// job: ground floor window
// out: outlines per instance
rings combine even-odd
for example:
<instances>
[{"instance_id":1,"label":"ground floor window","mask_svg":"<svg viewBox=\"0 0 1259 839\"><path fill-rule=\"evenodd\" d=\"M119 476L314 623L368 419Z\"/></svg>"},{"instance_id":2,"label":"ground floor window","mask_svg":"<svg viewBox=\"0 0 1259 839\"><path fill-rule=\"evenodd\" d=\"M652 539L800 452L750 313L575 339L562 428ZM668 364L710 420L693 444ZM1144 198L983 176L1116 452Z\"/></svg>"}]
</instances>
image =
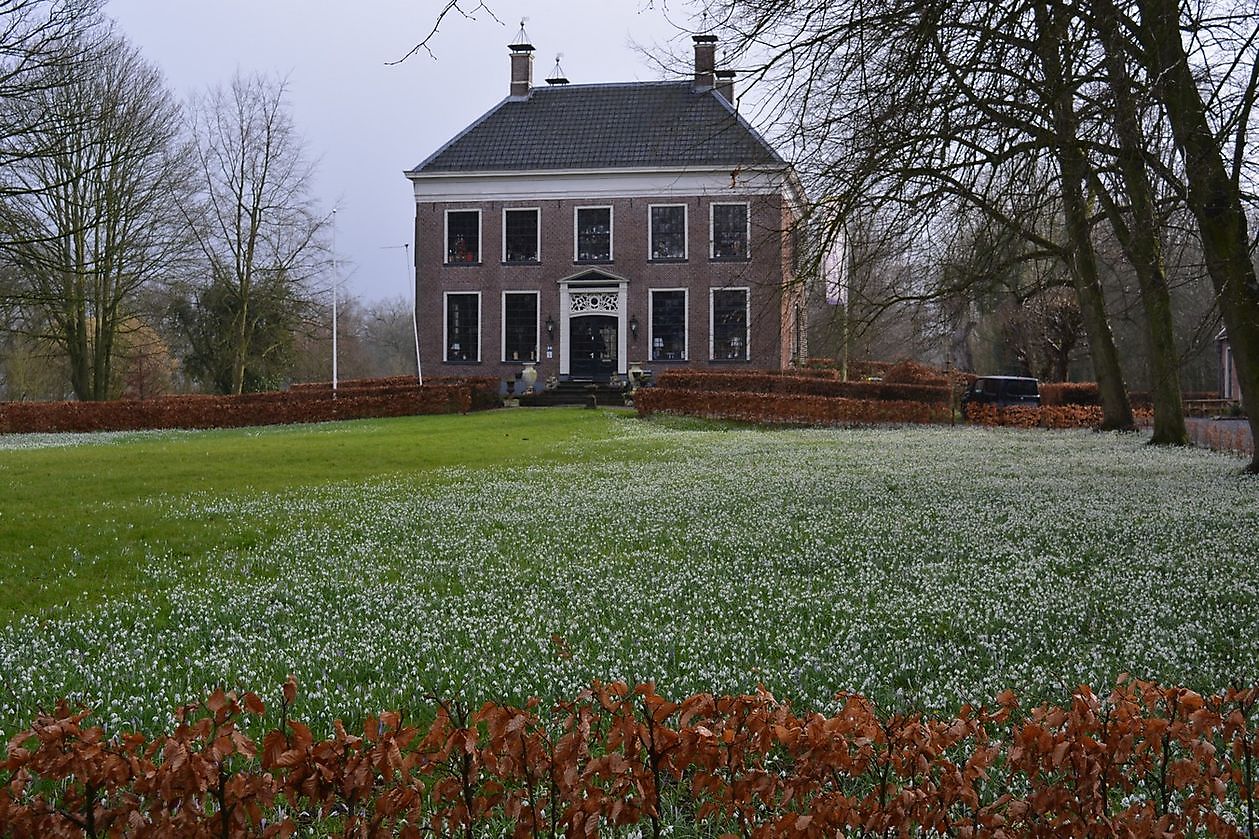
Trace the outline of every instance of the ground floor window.
<instances>
[{"instance_id":1,"label":"ground floor window","mask_svg":"<svg viewBox=\"0 0 1259 839\"><path fill-rule=\"evenodd\" d=\"M447 292L445 296L445 348L447 361L480 361L480 294Z\"/></svg>"},{"instance_id":2,"label":"ground floor window","mask_svg":"<svg viewBox=\"0 0 1259 839\"><path fill-rule=\"evenodd\" d=\"M536 361L538 354L538 292L505 292L503 299L503 361Z\"/></svg>"},{"instance_id":3,"label":"ground floor window","mask_svg":"<svg viewBox=\"0 0 1259 839\"><path fill-rule=\"evenodd\" d=\"M687 292L683 290L651 290L650 295L650 335L652 360L685 360L687 356Z\"/></svg>"},{"instance_id":4,"label":"ground floor window","mask_svg":"<svg viewBox=\"0 0 1259 839\"><path fill-rule=\"evenodd\" d=\"M711 305L710 309L711 321L711 358L715 360L748 360L748 289L712 289L711 294Z\"/></svg>"}]
</instances>

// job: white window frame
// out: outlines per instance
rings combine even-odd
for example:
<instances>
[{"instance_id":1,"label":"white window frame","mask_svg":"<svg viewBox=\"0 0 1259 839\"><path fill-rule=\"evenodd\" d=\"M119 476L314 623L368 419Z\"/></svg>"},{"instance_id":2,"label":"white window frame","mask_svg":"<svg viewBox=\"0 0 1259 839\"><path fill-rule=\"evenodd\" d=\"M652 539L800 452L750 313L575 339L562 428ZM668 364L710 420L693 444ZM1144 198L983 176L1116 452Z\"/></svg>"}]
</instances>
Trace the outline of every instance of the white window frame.
<instances>
[{"instance_id":1,"label":"white window frame","mask_svg":"<svg viewBox=\"0 0 1259 839\"><path fill-rule=\"evenodd\" d=\"M685 261L689 260L689 206L685 203L661 203L657 204L649 204L647 208L648 222L647 227L648 231L647 242L647 258L649 262L667 262ZM681 259L671 258L653 259L653 251L654 232L652 224L652 209L664 207L683 207L683 255Z\"/></svg>"},{"instance_id":2,"label":"white window frame","mask_svg":"<svg viewBox=\"0 0 1259 839\"><path fill-rule=\"evenodd\" d=\"M506 359L506 300L509 295L531 295L535 297L535 352L532 361L537 362L541 360L541 347L540 292L536 290L520 289L522 290L503 290L501 294L500 345L500 357L503 363L520 364L531 359Z\"/></svg>"},{"instance_id":3,"label":"white window frame","mask_svg":"<svg viewBox=\"0 0 1259 839\"><path fill-rule=\"evenodd\" d=\"M541 263L541 212L540 207L503 207L501 221L501 262L505 265L535 265ZM506 235L507 217L508 212L521 212L523 211L531 211L535 213L536 220L535 235L535 247L536 259L531 261L507 261Z\"/></svg>"},{"instance_id":4,"label":"white window frame","mask_svg":"<svg viewBox=\"0 0 1259 839\"><path fill-rule=\"evenodd\" d=\"M750 361L752 357L750 340L751 334L750 303L751 296L750 287L728 286L730 287L710 287L709 324L709 360L734 362L739 361ZM715 292L734 292L743 291L745 296L745 316L744 357L740 359L719 358L715 356Z\"/></svg>"},{"instance_id":5,"label":"white window frame","mask_svg":"<svg viewBox=\"0 0 1259 839\"><path fill-rule=\"evenodd\" d=\"M448 356L449 350L449 297L453 295L475 295L477 302L477 325L476 346L477 350L475 362L481 363L481 349L483 325L482 291L444 291L443 296L443 331L443 362L448 363L464 364L473 363L465 360L451 361Z\"/></svg>"},{"instance_id":6,"label":"white window frame","mask_svg":"<svg viewBox=\"0 0 1259 839\"><path fill-rule=\"evenodd\" d=\"M654 295L658 292L682 292L684 296L684 338L682 358L663 360L667 363L675 361L689 361L689 341L690 337L689 308L689 289L685 287L677 287L675 288L649 288L648 293L648 361L656 361L654 354Z\"/></svg>"},{"instance_id":7,"label":"white window frame","mask_svg":"<svg viewBox=\"0 0 1259 839\"><path fill-rule=\"evenodd\" d=\"M602 261L579 261L579 211L584 210L594 210L605 209L609 211L609 256L607 262L615 260L614 224L615 216L615 209L613 205L583 205L574 207L573 226L573 259L574 263L582 262L582 264L602 264Z\"/></svg>"},{"instance_id":8,"label":"white window frame","mask_svg":"<svg viewBox=\"0 0 1259 839\"><path fill-rule=\"evenodd\" d=\"M751 259L751 213L750 202L742 201L714 201L709 204L709 260L719 260L715 255L715 206L743 206L745 210L745 256L741 259L722 257L719 261L729 261L734 262L747 261Z\"/></svg>"},{"instance_id":9,"label":"white window frame","mask_svg":"<svg viewBox=\"0 0 1259 839\"><path fill-rule=\"evenodd\" d=\"M477 216L477 231L478 245L477 258L475 264L483 264L484 235L482 211L480 208L447 208L444 212L443 249L443 265L449 266L454 265L463 265L467 263L455 263L449 262L449 216L452 212L461 213L475 212Z\"/></svg>"}]
</instances>

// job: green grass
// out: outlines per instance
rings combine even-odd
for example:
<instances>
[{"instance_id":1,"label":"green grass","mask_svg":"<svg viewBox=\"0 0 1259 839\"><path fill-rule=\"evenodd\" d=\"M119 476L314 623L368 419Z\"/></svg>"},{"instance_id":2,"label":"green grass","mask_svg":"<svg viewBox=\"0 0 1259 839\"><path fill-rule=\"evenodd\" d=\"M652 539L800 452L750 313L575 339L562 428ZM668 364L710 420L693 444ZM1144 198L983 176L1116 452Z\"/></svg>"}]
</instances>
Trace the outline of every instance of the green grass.
<instances>
[{"instance_id":1,"label":"green grass","mask_svg":"<svg viewBox=\"0 0 1259 839\"><path fill-rule=\"evenodd\" d=\"M1 449L0 604L0 729L10 730L62 696L91 704L106 725L160 730L174 705L202 696L211 684L273 693L291 672L302 685L302 716L320 725L388 707L419 712L430 689L472 701L568 696L593 679L654 679L665 695L768 689L823 711L837 690L857 690L888 706L948 708L1011 688L1026 697L1059 699L1075 683L1106 687L1122 671L1205 690L1259 679L1259 478L1240 474L1241 461L1206 452L1148 447L1138 435L948 428L770 431L684 420L644 422L621 414L556 409L243 431L66 438L73 446Z\"/></svg>"},{"instance_id":2,"label":"green grass","mask_svg":"<svg viewBox=\"0 0 1259 839\"><path fill-rule=\"evenodd\" d=\"M150 584L141 567L147 555L166 554L195 561L213 551L251 549L273 538L285 522L262 519L227 522L216 516L172 519L171 512L191 500L246 499L340 482L362 482L404 476L420 485L438 479L439 470L455 466L477 470L566 461L592 456L587 444L607 437L612 428L603 414L575 409L483 413L464 416L431 416L234 430L103 435L86 444L0 451L0 622L55 607L60 611L89 609L104 600L141 590Z\"/></svg>"}]
</instances>

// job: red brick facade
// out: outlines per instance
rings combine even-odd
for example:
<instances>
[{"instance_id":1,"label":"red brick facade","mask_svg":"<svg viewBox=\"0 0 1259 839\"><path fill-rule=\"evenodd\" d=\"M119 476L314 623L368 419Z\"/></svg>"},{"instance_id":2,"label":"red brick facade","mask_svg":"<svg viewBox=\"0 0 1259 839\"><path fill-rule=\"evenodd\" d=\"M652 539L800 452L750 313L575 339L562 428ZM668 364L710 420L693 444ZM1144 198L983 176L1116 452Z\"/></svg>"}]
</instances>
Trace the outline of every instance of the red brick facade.
<instances>
[{"instance_id":1,"label":"red brick facade","mask_svg":"<svg viewBox=\"0 0 1259 839\"><path fill-rule=\"evenodd\" d=\"M623 376L631 363L640 362L657 373L676 367L707 369L781 369L803 354L803 293L792 277L792 214L783 189L755 195L734 190L697 196L547 198L539 200L429 201L417 196L415 261L421 353L425 372L440 375L478 374L514 379L524 364L503 359L503 292L538 291L539 383L551 377L566 378L567 318L573 317L571 298L563 296L561 282L593 269L607 274L607 282L571 286L575 292L587 286L623 290L623 307L616 312L625 356L617 359L616 375ZM714 289L748 289L747 360L714 359L710 342L711 294ZM686 360L651 359L649 293L651 289L687 291ZM448 361L445 334L447 293L480 292L479 361ZM737 261L710 259L711 204L748 204L750 258ZM649 205L686 205L687 258L678 262L649 260ZM612 260L604 262L578 262L575 258L575 207L612 207ZM540 251L538 263L508 264L504 262L503 209L538 208ZM480 210L480 263L447 265L446 211L468 209ZM554 328L548 336L548 319Z\"/></svg>"}]
</instances>

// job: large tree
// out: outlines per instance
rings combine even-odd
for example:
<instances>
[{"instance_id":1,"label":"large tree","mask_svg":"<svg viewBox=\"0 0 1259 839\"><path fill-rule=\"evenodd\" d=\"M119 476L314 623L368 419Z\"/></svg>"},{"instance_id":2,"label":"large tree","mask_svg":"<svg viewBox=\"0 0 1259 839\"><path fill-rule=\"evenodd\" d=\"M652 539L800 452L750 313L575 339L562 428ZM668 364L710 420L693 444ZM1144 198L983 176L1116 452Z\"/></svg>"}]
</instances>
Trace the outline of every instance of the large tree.
<instances>
[{"instance_id":1,"label":"large tree","mask_svg":"<svg viewBox=\"0 0 1259 839\"><path fill-rule=\"evenodd\" d=\"M197 98L191 106L191 126L195 140L197 191L185 202L184 211L203 257L202 288L225 297L217 310L231 315L222 325L221 350L226 356L226 377L213 377L228 393L239 393L246 388L251 360L267 355L258 341L273 342L274 312L268 307L271 300L304 298L309 280L325 268L324 253L319 237L325 223L315 212L310 192L313 167L307 160L288 106L284 83L264 76L236 76L228 88L216 88Z\"/></svg>"},{"instance_id":2,"label":"large tree","mask_svg":"<svg viewBox=\"0 0 1259 839\"><path fill-rule=\"evenodd\" d=\"M1189 206L1198 225L1205 262L1229 336L1253 438L1259 441L1259 288L1248 227L1245 198L1253 188L1255 106L1259 93L1259 20L1252 7L1206 3L1183 9L1176 0L1140 0L1132 5L1099 0L1097 5L1118 21L1123 39L1145 63L1182 157ZM1258 448L1248 470L1259 473Z\"/></svg>"},{"instance_id":3,"label":"large tree","mask_svg":"<svg viewBox=\"0 0 1259 839\"><path fill-rule=\"evenodd\" d=\"M15 157L0 173L4 194L0 204L0 245L16 273L13 301L25 312L24 323L40 325L67 357L73 391L79 399L102 400L113 395L115 342L137 316L141 289L165 279L186 245L174 195L185 185L187 164L181 154L179 109L159 72L120 36L107 34L80 47L81 62L48 65L42 85L29 89L23 98L4 103L13 120L29 126L20 139L33 153Z\"/></svg>"}]
</instances>

